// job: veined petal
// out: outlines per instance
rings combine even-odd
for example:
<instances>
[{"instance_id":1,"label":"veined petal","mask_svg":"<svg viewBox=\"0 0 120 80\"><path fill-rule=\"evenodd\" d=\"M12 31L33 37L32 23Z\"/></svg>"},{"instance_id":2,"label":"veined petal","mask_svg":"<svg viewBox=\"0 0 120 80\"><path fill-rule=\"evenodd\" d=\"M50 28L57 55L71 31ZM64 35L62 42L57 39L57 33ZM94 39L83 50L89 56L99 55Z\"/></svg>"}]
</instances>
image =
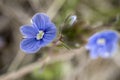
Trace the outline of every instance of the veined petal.
<instances>
[{"instance_id":1,"label":"veined petal","mask_svg":"<svg viewBox=\"0 0 120 80\"><path fill-rule=\"evenodd\" d=\"M53 41L56 36L57 32L55 25L52 23L48 24L47 25L48 28L45 29L45 33L42 40L43 40L44 43L48 44Z\"/></svg>"},{"instance_id":2,"label":"veined petal","mask_svg":"<svg viewBox=\"0 0 120 80\"><path fill-rule=\"evenodd\" d=\"M41 48L39 44L39 40L38 42L35 38L26 38L28 39L23 39L20 44L20 47L24 52L29 53L35 53Z\"/></svg>"},{"instance_id":3,"label":"veined petal","mask_svg":"<svg viewBox=\"0 0 120 80\"><path fill-rule=\"evenodd\" d=\"M47 23L46 27L47 26L45 29L45 33L55 33L57 31L56 26L52 23Z\"/></svg>"},{"instance_id":4,"label":"veined petal","mask_svg":"<svg viewBox=\"0 0 120 80\"><path fill-rule=\"evenodd\" d=\"M37 35L38 31L39 30L35 30L37 29L31 26L25 25L21 27L20 26L20 30L23 35L27 38L33 38Z\"/></svg>"},{"instance_id":5,"label":"veined petal","mask_svg":"<svg viewBox=\"0 0 120 80\"><path fill-rule=\"evenodd\" d=\"M45 42L52 42L56 36L56 33L51 33L49 34L45 34L42 40Z\"/></svg>"},{"instance_id":6,"label":"veined petal","mask_svg":"<svg viewBox=\"0 0 120 80\"><path fill-rule=\"evenodd\" d=\"M33 25L34 23L36 27L38 27L39 30L44 30L46 26L46 23L51 22L49 18L46 14L42 13L39 13L35 14L32 18Z\"/></svg>"},{"instance_id":7,"label":"veined petal","mask_svg":"<svg viewBox=\"0 0 120 80\"><path fill-rule=\"evenodd\" d=\"M43 38L43 40L42 38L40 42L42 43L40 43L42 47L46 46L47 45L53 41L56 36L56 34L45 34Z\"/></svg>"},{"instance_id":8,"label":"veined petal","mask_svg":"<svg viewBox=\"0 0 120 80\"><path fill-rule=\"evenodd\" d=\"M52 33L50 34L45 34L43 38L43 41L47 42L51 42L56 36L56 34Z\"/></svg>"},{"instance_id":9,"label":"veined petal","mask_svg":"<svg viewBox=\"0 0 120 80\"><path fill-rule=\"evenodd\" d=\"M45 30L45 34L43 39L53 40L56 36L57 32L56 26L52 23L48 25L47 24L48 28Z\"/></svg>"}]
</instances>

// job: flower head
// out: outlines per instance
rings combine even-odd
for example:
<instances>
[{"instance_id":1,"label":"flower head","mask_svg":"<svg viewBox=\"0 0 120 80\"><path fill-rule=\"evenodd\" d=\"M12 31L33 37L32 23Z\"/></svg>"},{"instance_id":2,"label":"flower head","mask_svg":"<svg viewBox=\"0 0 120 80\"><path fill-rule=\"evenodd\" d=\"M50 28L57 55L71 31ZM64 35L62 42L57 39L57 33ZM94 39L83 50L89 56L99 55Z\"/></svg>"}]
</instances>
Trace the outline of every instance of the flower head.
<instances>
[{"instance_id":1,"label":"flower head","mask_svg":"<svg viewBox=\"0 0 120 80\"><path fill-rule=\"evenodd\" d=\"M119 39L118 34L117 32L110 30L108 30L106 31L99 32L95 34L88 39L88 43L87 43L86 47L90 52L90 54L91 58L96 59L98 57L107 58L113 55L111 54L114 53L116 50L118 46L117 44Z\"/></svg>"},{"instance_id":2,"label":"flower head","mask_svg":"<svg viewBox=\"0 0 120 80\"><path fill-rule=\"evenodd\" d=\"M32 24L30 25L25 25L21 26L20 30L24 37L25 38L21 41L20 46L20 48L25 52L30 53L34 53L38 51L39 49L40 51L40 48L45 46L51 42L53 41L53 40L56 36L56 27L51 21L47 15L43 13L39 13L35 14L32 18Z\"/></svg>"}]
</instances>

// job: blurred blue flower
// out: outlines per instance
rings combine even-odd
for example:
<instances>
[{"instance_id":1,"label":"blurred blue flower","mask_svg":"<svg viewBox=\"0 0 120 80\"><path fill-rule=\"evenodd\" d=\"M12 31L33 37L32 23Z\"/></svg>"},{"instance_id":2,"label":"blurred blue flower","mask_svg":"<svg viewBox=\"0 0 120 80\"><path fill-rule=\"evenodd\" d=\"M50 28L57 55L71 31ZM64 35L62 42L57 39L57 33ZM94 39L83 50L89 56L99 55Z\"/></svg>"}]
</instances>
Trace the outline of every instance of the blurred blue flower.
<instances>
[{"instance_id":1,"label":"blurred blue flower","mask_svg":"<svg viewBox=\"0 0 120 80\"><path fill-rule=\"evenodd\" d=\"M95 34L88 39L88 42L86 46L86 49L90 51L90 57L94 59L98 58L99 57L106 58L111 57L113 53L115 53L116 50L118 46L118 43L119 37L117 32L111 30L107 30L105 31L99 32Z\"/></svg>"},{"instance_id":2,"label":"blurred blue flower","mask_svg":"<svg viewBox=\"0 0 120 80\"><path fill-rule=\"evenodd\" d=\"M40 51L40 48L45 46L51 42L53 41L53 40L56 36L56 27L51 21L47 15L43 13L39 13L35 14L32 18L32 24L30 25L25 25L21 26L20 30L24 37L25 38L21 41L20 46L20 47L24 52L29 53L36 53L39 49Z\"/></svg>"}]
</instances>

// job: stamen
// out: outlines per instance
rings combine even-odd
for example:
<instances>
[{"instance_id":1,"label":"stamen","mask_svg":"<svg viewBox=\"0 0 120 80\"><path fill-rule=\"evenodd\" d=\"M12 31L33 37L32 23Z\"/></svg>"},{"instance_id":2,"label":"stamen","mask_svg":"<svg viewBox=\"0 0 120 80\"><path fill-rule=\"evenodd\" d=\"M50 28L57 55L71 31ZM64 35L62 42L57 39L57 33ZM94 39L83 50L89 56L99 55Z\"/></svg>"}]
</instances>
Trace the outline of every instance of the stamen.
<instances>
[{"instance_id":1,"label":"stamen","mask_svg":"<svg viewBox=\"0 0 120 80\"><path fill-rule=\"evenodd\" d=\"M37 40L39 40L43 38L44 34L44 32L43 31L39 31L39 32L36 37Z\"/></svg>"},{"instance_id":2,"label":"stamen","mask_svg":"<svg viewBox=\"0 0 120 80\"><path fill-rule=\"evenodd\" d=\"M104 38L101 38L97 40L97 44L104 45L105 45L106 41Z\"/></svg>"}]
</instances>

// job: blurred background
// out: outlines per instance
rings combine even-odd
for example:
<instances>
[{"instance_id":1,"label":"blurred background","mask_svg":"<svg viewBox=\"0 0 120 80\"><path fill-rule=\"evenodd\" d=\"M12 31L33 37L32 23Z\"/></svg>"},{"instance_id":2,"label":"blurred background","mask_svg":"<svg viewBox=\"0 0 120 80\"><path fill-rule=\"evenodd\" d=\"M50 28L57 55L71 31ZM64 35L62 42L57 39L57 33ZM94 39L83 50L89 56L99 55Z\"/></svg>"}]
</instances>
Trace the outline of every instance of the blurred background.
<instances>
[{"instance_id":1,"label":"blurred background","mask_svg":"<svg viewBox=\"0 0 120 80\"><path fill-rule=\"evenodd\" d=\"M117 64L112 58L106 59L99 58L95 60L91 60L89 57L88 51L87 51L83 48L87 41L88 37L89 37L94 33L102 30L109 29L115 30L119 32L120 32L120 0L0 0L0 80L120 80L120 68L118 59ZM40 51L35 54L27 54L21 51L19 47L19 44L22 39L22 35L21 35L19 30L20 26L24 25L25 24L30 24L30 21L33 15L38 12L43 12L50 16L51 20L55 23L57 28L58 28L58 35L59 37L59 32L63 34L62 41L65 43L69 46L70 50L69 50L64 47L63 47L61 43L57 43L57 45L50 45L41 49ZM77 16L77 19L72 24L70 23L72 19L71 18L72 14L73 15Z\"/></svg>"}]
</instances>

